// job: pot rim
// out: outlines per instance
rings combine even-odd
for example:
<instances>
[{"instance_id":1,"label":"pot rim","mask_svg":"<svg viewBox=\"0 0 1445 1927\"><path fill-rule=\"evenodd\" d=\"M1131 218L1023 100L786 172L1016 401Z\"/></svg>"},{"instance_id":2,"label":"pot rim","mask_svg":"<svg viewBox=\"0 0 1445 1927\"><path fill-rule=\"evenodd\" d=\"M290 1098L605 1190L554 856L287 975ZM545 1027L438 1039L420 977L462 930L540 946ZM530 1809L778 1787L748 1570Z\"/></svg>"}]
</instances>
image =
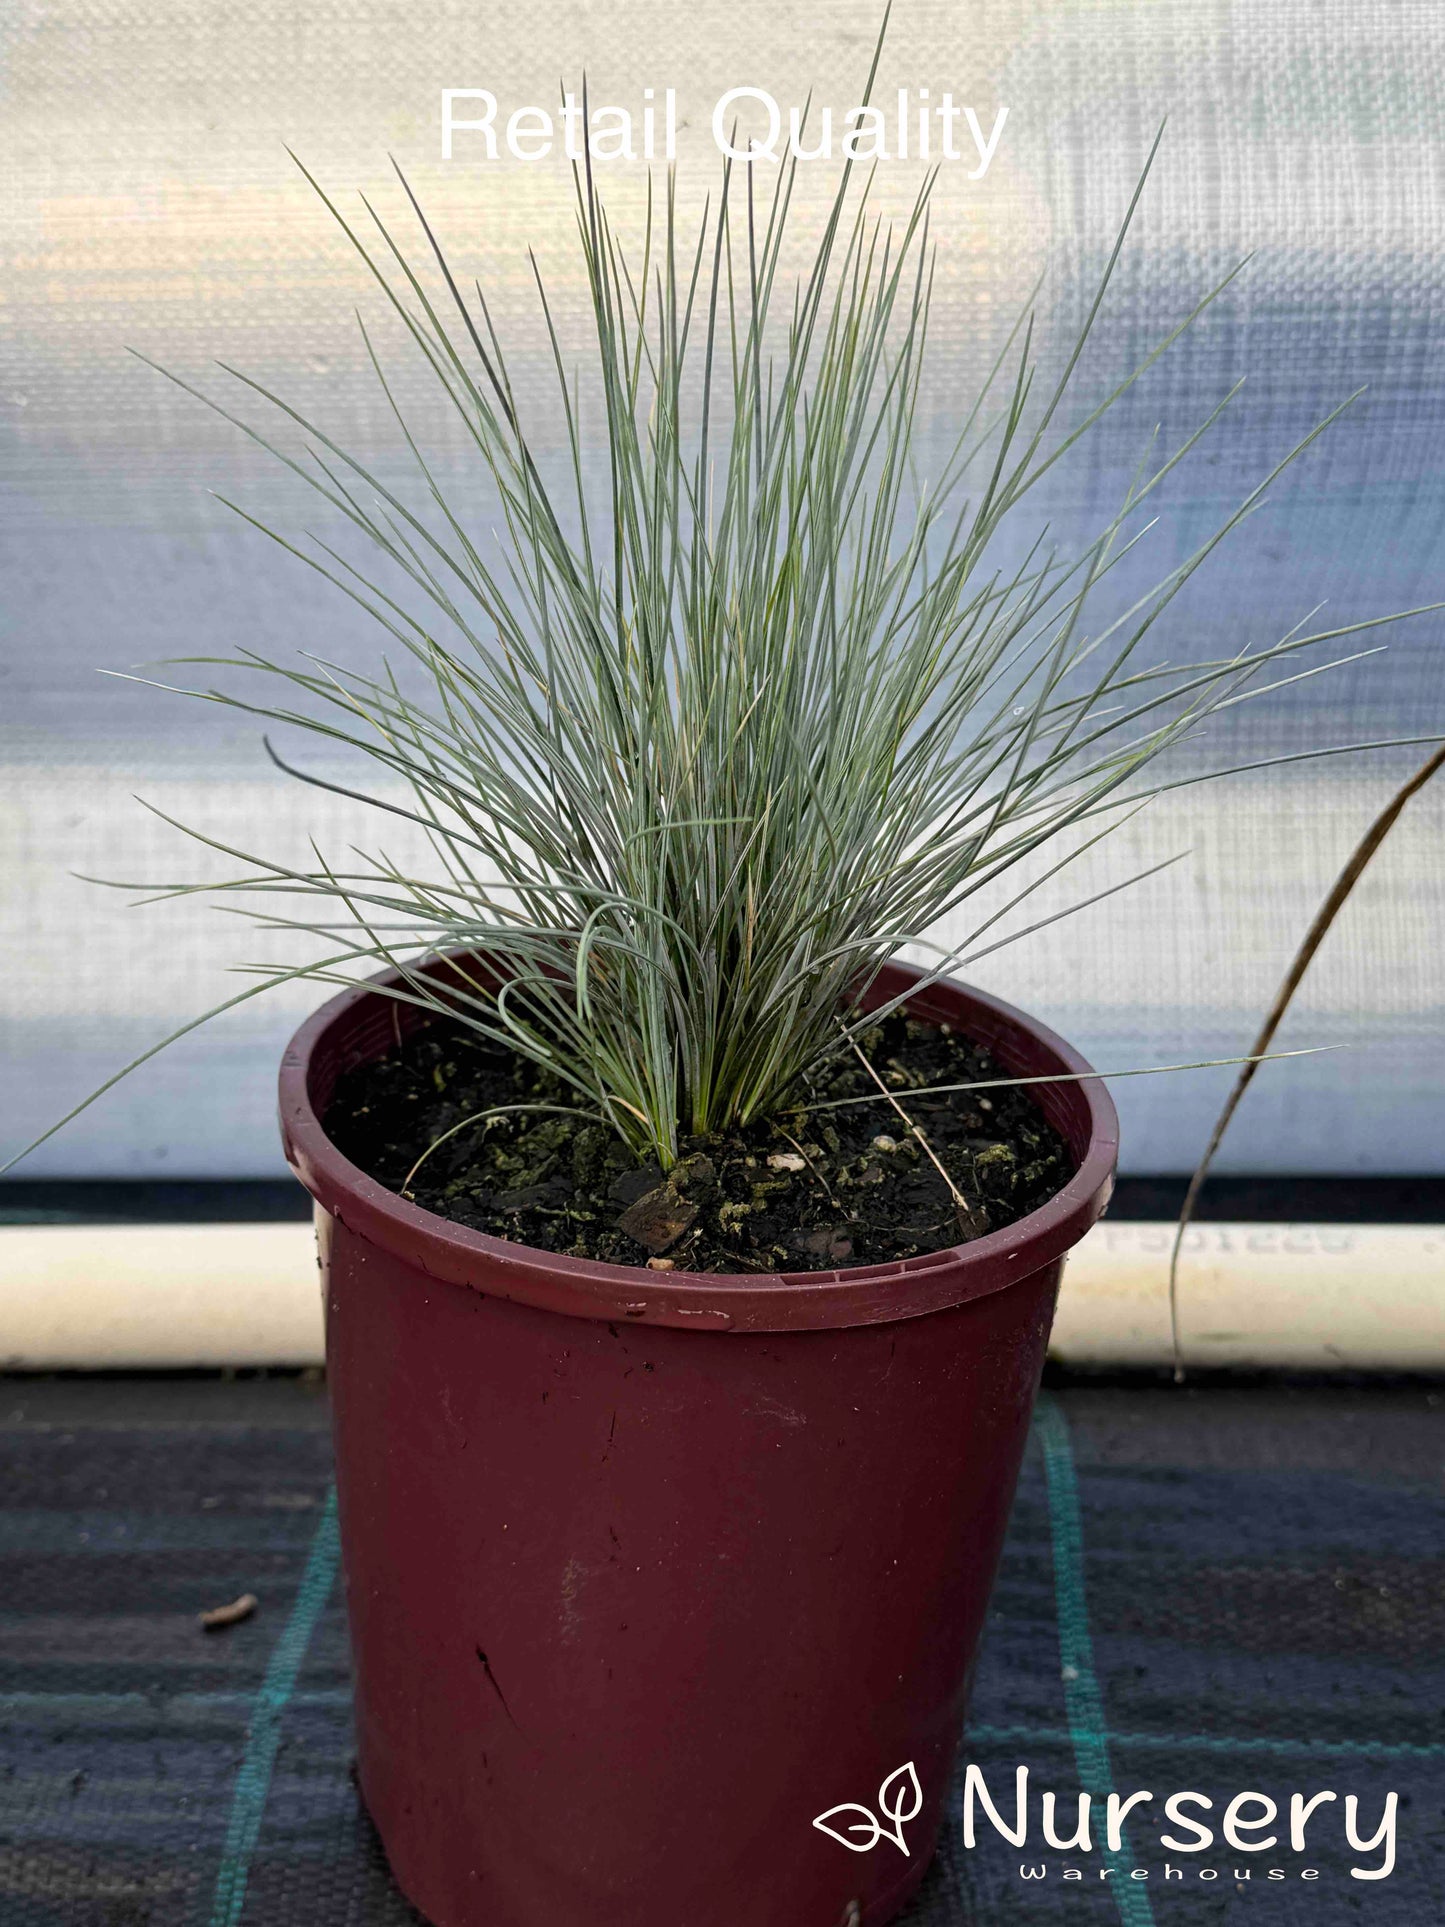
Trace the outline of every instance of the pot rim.
<instances>
[{"instance_id":1,"label":"pot rim","mask_svg":"<svg viewBox=\"0 0 1445 1927\"><path fill-rule=\"evenodd\" d=\"M561 1255L472 1230L407 1201L352 1164L328 1138L310 1096L317 1051L375 994L373 986L400 983L399 973L390 969L329 999L299 1028L284 1053L279 1078L279 1115L286 1161L323 1211L434 1279L572 1316L716 1332L830 1330L926 1315L1006 1287L1061 1259L1104 1211L1112 1190L1119 1135L1117 1113L1104 1082L1081 1055L1051 1029L999 999L947 977L918 992L916 1015L957 1024L996 1056L1005 1069L1035 1075L1063 1073L1079 1080L1038 1089L1073 1094L1088 1136L1072 1178L1045 1203L1023 1218L970 1243L890 1262L801 1273L669 1272ZM892 962L879 973L869 1000L884 1001L926 974L913 966Z\"/></svg>"}]
</instances>

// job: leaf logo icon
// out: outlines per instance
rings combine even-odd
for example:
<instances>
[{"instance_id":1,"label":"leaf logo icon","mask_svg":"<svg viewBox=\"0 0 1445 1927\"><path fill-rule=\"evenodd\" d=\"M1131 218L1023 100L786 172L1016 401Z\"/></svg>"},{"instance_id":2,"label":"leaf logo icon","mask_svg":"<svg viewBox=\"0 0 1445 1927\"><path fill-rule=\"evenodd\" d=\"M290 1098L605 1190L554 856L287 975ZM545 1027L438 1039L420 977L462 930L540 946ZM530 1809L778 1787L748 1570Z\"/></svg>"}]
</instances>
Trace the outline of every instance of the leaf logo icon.
<instances>
[{"instance_id":1,"label":"leaf logo icon","mask_svg":"<svg viewBox=\"0 0 1445 1927\"><path fill-rule=\"evenodd\" d=\"M923 1801L922 1790L914 1764L909 1762L888 1776L880 1787L877 1798L882 1820L867 1807L857 1803L840 1804L814 1819L812 1824L852 1852L870 1851L883 1839L889 1839L907 1858L908 1850L902 1832L903 1825L919 1816ZM843 1825L831 1824L841 1820L843 1816L851 1816Z\"/></svg>"},{"instance_id":2,"label":"leaf logo icon","mask_svg":"<svg viewBox=\"0 0 1445 1927\"><path fill-rule=\"evenodd\" d=\"M853 1852L865 1852L876 1846L883 1833L876 1816L866 1807L855 1803L844 1803L814 1819L813 1825ZM844 1815L858 1816L843 1830L829 1823ZM857 1840L848 1838L848 1834L866 1835Z\"/></svg>"}]
</instances>

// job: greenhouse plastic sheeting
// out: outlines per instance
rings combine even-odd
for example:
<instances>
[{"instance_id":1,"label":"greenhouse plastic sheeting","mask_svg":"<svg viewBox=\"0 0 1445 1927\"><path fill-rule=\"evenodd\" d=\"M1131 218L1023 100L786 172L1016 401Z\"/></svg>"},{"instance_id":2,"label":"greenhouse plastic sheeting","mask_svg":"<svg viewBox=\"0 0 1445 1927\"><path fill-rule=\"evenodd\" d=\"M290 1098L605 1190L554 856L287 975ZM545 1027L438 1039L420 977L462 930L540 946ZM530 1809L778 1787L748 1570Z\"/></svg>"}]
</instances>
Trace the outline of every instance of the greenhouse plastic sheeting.
<instances>
[{"instance_id":1,"label":"greenhouse plastic sheeting","mask_svg":"<svg viewBox=\"0 0 1445 1927\"><path fill-rule=\"evenodd\" d=\"M213 499L212 488L299 540L317 505L255 447L127 352L128 346L219 392L218 356L280 390L391 476L404 456L364 357L352 308L377 316L377 291L284 150L289 142L349 208L359 188L406 225L387 150L400 158L462 269L485 279L524 406L550 375L525 253L535 246L569 351L583 343L566 168L480 159L476 142L440 159L440 89L492 87L506 106L554 97L558 74L638 110L644 87L679 90L679 196L693 212L718 174L707 109L729 86L765 84L781 103L856 101L880 9L579 3L489 16L435 0L372 0L340 10L169 0L140 14L111 0L28 2L4 17L4 597L8 635L0 671L0 837L7 908L0 943L8 1149L169 1028L238 988L226 965L271 952L194 903L139 910L70 873L148 880L206 875L217 862L138 807L132 793L234 845L298 854L313 831L334 852L358 833L353 809L273 772L247 718L102 678L97 670L256 643L370 661L377 644L360 613ZM1432 0L1158 0L1137 7L1044 0L917 1L896 11L879 82L1009 111L987 174L945 167L938 184L935 379L916 454L935 473L967 395L1041 271L1043 334L1057 344L1080 319L1156 128L1169 117L1159 162L1078 386L1087 406L1247 252L1254 258L1188 337L1137 385L1081 457L1052 475L1028 524L1076 541L1099 526L1157 428L1173 448L1241 376L1246 384L1207 446L1174 475L1135 566L1152 577L1172 568L1327 411L1366 390L1172 608L1158 645L1174 659L1215 657L1281 636L1323 602L1319 623L1344 624L1445 596L1445 186L1441 172L1445 12ZM1048 890L1055 909L1185 850L1187 861L980 964L978 980L1047 1017L1108 1069L1243 1051L1318 901L1371 818L1422 751L1318 761L1174 792ZM1257 1172L1445 1169L1445 1083L1441 1061L1444 784L1412 804L1322 952L1279 1044L1348 1047L1268 1067L1230 1135L1224 1163ZM316 993L301 986L206 1029L146 1069L37 1155L36 1174L242 1174L277 1170L271 1075L282 1040ZM1222 718L1179 771L1445 727L1445 623L1431 614L1381 634L1388 652ZM1127 1169L1183 1169L1197 1156L1230 1072L1120 1082ZM400 396L434 426L405 346L380 326ZM814 226L834 173L815 165L799 179L798 231ZM624 230L635 228L644 169L606 174ZM902 163L878 171L881 204L901 207L918 175ZM440 435L438 466L456 477L463 451Z\"/></svg>"}]
</instances>

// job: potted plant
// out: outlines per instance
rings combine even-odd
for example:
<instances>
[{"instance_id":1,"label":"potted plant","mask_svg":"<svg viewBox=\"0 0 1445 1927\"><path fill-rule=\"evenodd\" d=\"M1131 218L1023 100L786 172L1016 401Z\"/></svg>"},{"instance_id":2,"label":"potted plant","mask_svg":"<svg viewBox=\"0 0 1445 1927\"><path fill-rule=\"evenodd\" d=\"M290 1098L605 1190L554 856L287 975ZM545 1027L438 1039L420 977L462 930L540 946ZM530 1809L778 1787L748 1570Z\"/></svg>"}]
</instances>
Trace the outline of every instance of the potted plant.
<instances>
[{"instance_id":1,"label":"potted plant","mask_svg":"<svg viewBox=\"0 0 1445 1927\"><path fill-rule=\"evenodd\" d=\"M1047 393L1021 321L935 482L915 488L910 462L929 311L928 189L891 233L844 178L797 280L784 250L794 169L782 169L767 205L731 178L687 241L670 182L634 259L583 169L577 215L595 336L585 382L574 379L539 278L539 317L556 358L560 474L515 392L483 296L465 292L413 201L433 262L415 267L378 218L375 246L338 218L433 377L502 516L497 549L401 421L422 481L413 500L279 401L310 455L258 435L381 557L372 574L337 547L295 551L371 612L401 653L385 670L246 656L260 693L200 692L370 756L386 783L367 799L427 840L425 876L382 856L300 869L255 856L218 890L293 898L261 921L319 939L321 955L262 973L245 997L296 974L345 986L294 1038L280 1076L286 1156L317 1202L363 1792L404 1890L438 1927L831 1927L890 1919L923 1876L936 1835L1065 1255L1108 1201L1118 1130L1100 1078L1043 1025L958 981L955 972L1018 932L995 894L967 944L920 967L899 954L1037 850L1058 847L1051 876L1151 792L1148 766L1275 665L1344 631L1317 631L1206 664L1163 662L1145 638L1263 484L1191 558L1091 634L1085 625L1141 507L1216 418L1141 473L1080 555L1035 544L1000 567L994 539L1028 493L1188 323L1079 420L1063 414L1105 287Z\"/></svg>"}]
</instances>

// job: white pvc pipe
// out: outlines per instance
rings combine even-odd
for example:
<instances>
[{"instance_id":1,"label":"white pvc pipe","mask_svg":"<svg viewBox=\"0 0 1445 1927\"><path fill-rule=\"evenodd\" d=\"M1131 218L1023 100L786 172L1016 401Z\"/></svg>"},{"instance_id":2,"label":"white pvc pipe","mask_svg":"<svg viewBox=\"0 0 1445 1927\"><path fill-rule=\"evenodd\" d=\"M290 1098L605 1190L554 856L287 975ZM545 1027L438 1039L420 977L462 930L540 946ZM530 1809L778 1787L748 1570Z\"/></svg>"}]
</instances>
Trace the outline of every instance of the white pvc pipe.
<instances>
[{"instance_id":1,"label":"white pvc pipe","mask_svg":"<svg viewBox=\"0 0 1445 1927\"><path fill-rule=\"evenodd\" d=\"M176 1368L208 1366L310 1366L323 1360L322 1315L313 1232L306 1222L0 1226L0 1367L11 1370Z\"/></svg>"},{"instance_id":2,"label":"white pvc pipe","mask_svg":"<svg viewBox=\"0 0 1445 1927\"><path fill-rule=\"evenodd\" d=\"M0 1368L15 1370L307 1366L322 1363L322 1325L312 1230L305 1223L0 1226ZM1445 1371L1445 1229L1431 1226L1207 1224L1190 1229L1180 1270L1181 1335L1187 1365L1331 1370ZM1172 1225L1107 1221L1093 1229L1068 1262L1051 1353L1068 1365L1143 1367L1170 1363L1167 1271Z\"/></svg>"},{"instance_id":3,"label":"white pvc pipe","mask_svg":"<svg viewBox=\"0 0 1445 1927\"><path fill-rule=\"evenodd\" d=\"M1189 1228L1177 1276L1182 1360L1193 1367L1424 1371L1445 1370L1445 1227L1243 1223L1206 1223ZM1103 1221L1083 1241L1067 1268L1051 1345L1052 1355L1065 1365L1156 1366L1172 1362L1167 1281L1173 1224Z\"/></svg>"}]
</instances>

